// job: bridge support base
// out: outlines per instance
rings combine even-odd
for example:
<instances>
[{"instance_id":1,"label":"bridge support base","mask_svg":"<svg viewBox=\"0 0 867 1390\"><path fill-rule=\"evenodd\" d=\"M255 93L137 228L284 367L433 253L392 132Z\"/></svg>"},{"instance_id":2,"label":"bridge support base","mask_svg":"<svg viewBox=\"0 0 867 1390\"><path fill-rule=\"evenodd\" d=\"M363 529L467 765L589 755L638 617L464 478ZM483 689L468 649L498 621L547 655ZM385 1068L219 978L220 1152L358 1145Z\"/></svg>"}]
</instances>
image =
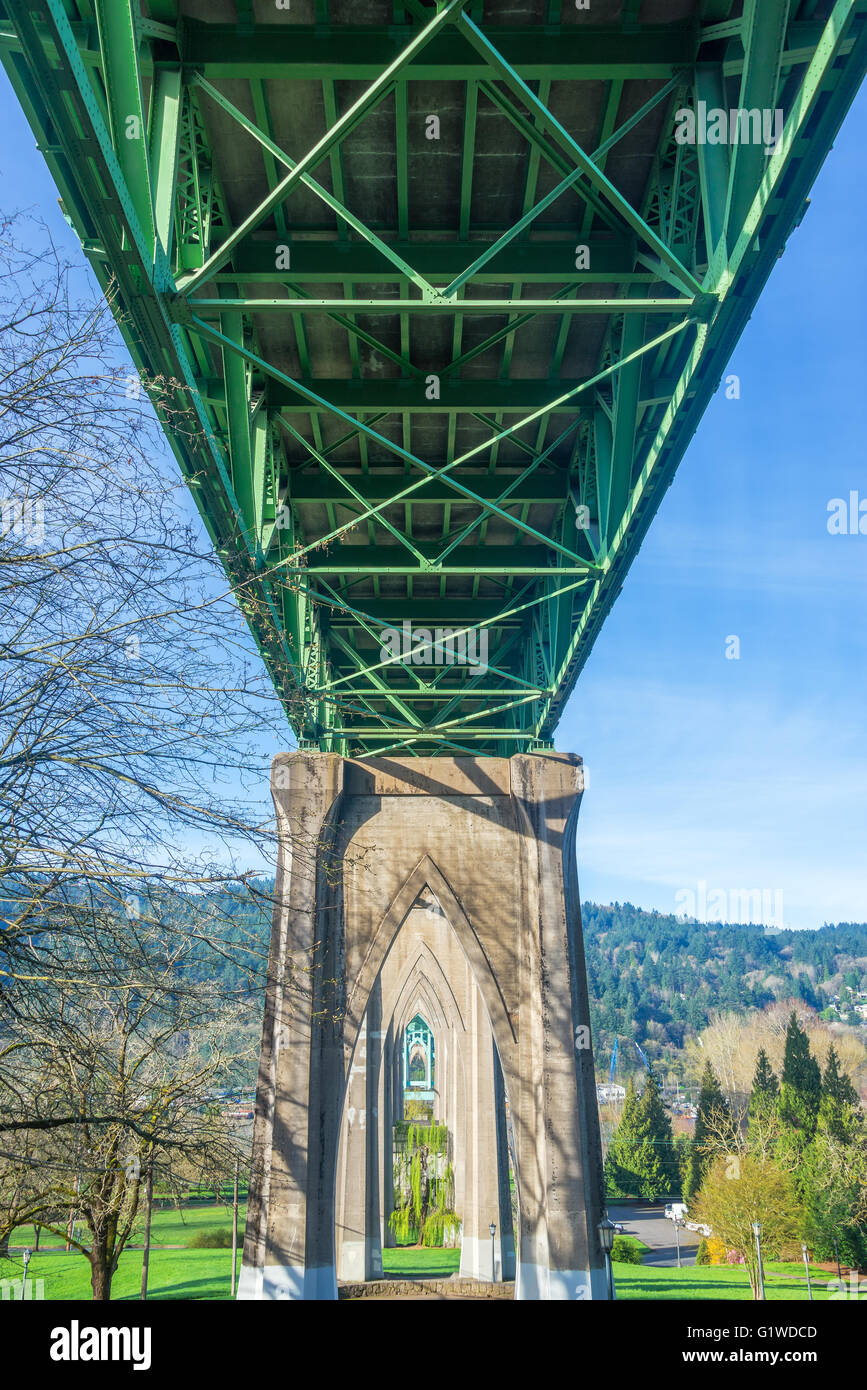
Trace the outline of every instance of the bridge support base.
<instances>
[{"instance_id":1,"label":"bridge support base","mask_svg":"<svg viewBox=\"0 0 867 1390\"><path fill-rule=\"evenodd\" d=\"M240 1299L335 1299L338 1277L378 1275L390 1153L382 1121L397 1118L402 1088L394 1071L402 1030L421 1011L436 1039L435 1103L454 1135L457 1199L466 1244L461 1265L478 1278L511 1277L513 1257L507 1155L511 1148L518 1197L516 1298L528 1299L605 1299L608 1289L597 1229L603 1210L602 1170L575 860L575 828L583 783L580 759L559 753L495 758L345 759L332 753L279 754L271 771L280 847L254 1131L254 1145ZM490 1220L497 1228L491 1270Z\"/></svg>"}]
</instances>

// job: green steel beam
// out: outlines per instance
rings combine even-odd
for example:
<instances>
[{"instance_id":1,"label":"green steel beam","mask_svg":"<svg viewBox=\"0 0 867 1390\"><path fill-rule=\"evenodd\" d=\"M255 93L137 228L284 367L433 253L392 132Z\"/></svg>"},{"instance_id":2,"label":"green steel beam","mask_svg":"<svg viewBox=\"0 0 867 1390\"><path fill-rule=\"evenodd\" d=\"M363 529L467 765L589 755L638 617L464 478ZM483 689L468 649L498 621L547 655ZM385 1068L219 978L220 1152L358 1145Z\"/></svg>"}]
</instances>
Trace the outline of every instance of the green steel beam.
<instances>
[{"instance_id":1,"label":"green steel beam","mask_svg":"<svg viewBox=\"0 0 867 1390\"><path fill-rule=\"evenodd\" d=\"M389 502L404 475L391 475L380 472L366 475L342 470L339 482L334 476L333 466L329 465L328 472L294 470L289 473L287 488L289 496L295 504L336 502L346 500L347 482L354 488L354 495L366 505ZM533 468L512 476L506 471L458 474L483 500L497 501L506 484L510 487L509 500L514 503L560 504L565 502L569 494L569 479L565 470L554 474L541 472ZM440 484L430 483L424 491L427 503L443 506L454 499L453 491L443 479Z\"/></svg>"},{"instance_id":2,"label":"green steel beam","mask_svg":"<svg viewBox=\"0 0 867 1390\"><path fill-rule=\"evenodd\" d=\"M543 126L571 157L593 187L600 192L637 236L648 244L662 262L670 267L688 290L694 293L700 292L701 286L689 270L681 264L678 258L644 221L627 200L561 124L544 106L532 90L479 28L464 14L460 14L457 28L477 50L485 54L507 85L540 120Z\"/></svg>"},{"instance_id":3,"label":"green steel beam","mask_svg":"<svg viewBox=\"0 0 867 1390\"><path fill-rule=\"evenodd\" d=\"M438 543L417 542L417 547L423 552L424 560L412 562L404 557L399 546L367 546L342 544L332 557L308 559L307 563L297 566L287 562L280 565L281 574L302 574L310 576L321 574L365 575L370 574L393 575L402 574L419 575L433 572L446 575L491 574L549 576L553 571L547 560L548 551L542 546L524 545L459 547L452 559L440 562L437 557ZM587 574L595 567L585 562L577 565L557 566L557 574Z\"/></svg>"},{"instance_id":4,"label":"green steel beam","mask_svg":"<svg viewBox=\"0 0 867 1390\"><path fill-rule=\"evenodd\" d=\"M226 397L227 427L232 485L245 528L252 545L257 546L255 534L257 515L255 500L252 435L251 430L251 385L249 372L242 358L226 348L223 353L223 367ZM233 343L243 347L243 326L241 313L228 311L221 318L222 333Z\"/></svg>"},{"instance_id":5,"label":"green steel beam","mask_svg":"<svg viewBox=\"0 0 867 1390\"><path fill-rule=\"evenodd\" d=\"M561 132L579 166L572 170L547 194L532 207L492 245L488 247L446 287L445 294L453 294L470 280L543 212L584 177L593 189L602 192L627 221L632 230L643 236L647 234L655 240L655 235L633 211L608 182L598 162L616 143L637 126L669 93L679 78L674 78L644 103L619 129L613 132L589 158L555 121L555 132ZM504 66L502 74L520 94L522 89L529 91L536 114L545 113L550 123L552 119L534 93ZM669 264L688 288L698 290L698 284L687 274L681 275L683 268L676 260ZM534 137L538 135L531 123L527 124Z\"/></svg>"},{"instance_id":6,"label":"green steel beam","mask_svg":"<svg viewBox=\"0 0 867 1390\"><path fill-rule=\"evenodd\" d=\"M541 417L550 415L557 407L612 376L632 359L624 359L610 365L580 385L567 391L525 417L513 426L507 427L436 469L357 420L353 422L361 430L377 440L389 451L420 467L426 476L409 484L394 495L390 502L398 501L426 486L430 480L446 478L453 489L473 501L481 502L495 514L505 519L513 526L545 542L573 559L578 558L551 538L542 536L528 524L504 512L459 481L453 470ZM328 409L340 418L349 419L344 412L324 401L307 388L245 351L243 355L269 371L306 398L315 399L321 407ZM366 518L380 513L384 508L377 504L350 523L316 539L315 546L331 542ZM683 331L689 321L683 320L641 347L634 356L642 356ZM204 336L224 345L227 341L222 335L195 320ZM236 352L237 345L229 343Z\"/></svg>"},{"instance_id":7,"label":"green steel beam","mask_svg":"<svg viewBox=\"0 0 867 1390\"><path fill-rule=\"evenodd\" d=\"M438 295L429 299L377 299L356 297L352 299L239 299L179 298L176 304L178 320L184 322L189 311L194 310L205 315L219 314L226 305L250 314L298 312L302 314L357 312L367 314L397 315L405 312L419 315L444 314L452 316L456 313L456 302ZM465 314L492 315L522 311L537 314L575 315L638 314L685 314L693 310L693 298L621 299L534 299L525 297L517 299L464 299L460 301L460 313Z\"/></svg>"},{"instance_id":8,"label":"green steel beam","mask_svg":"<svg viewBox=\"0 0 867 1390\"><path fill-rule=\"evenodd\" d=\"M424 381L403 381L398 377L375 381L352 381L343 377L307 378L301 383L320 393L329 404L320 406L304 399L279 381L271 381L267 389L270 407L289 416L293 414L327 413L332 406L351 411L364 410L387 416L406 410L427 414L495 414L505 412L513 414L539 409L552 399L552 386L562 392L581 391L592 379L563 378L555 382L521 378L498 381L463 379L457 381L442 374L439 400L427 400ZM642 404L656 404L670 399L674 378L661 377L650 383L642 394ZM221 377L199 378L199 390L205 399L221 402L224 389ZM580 401L568 400L563 405L551 407L550 414L572 414L586 405Z\"/></svg>"},{"instance_id":9,"label":"green steel beam","mask_svg":"<svg viewBox=\"0 0 867 1390\"><path fill-rule=\"evenodd\" d=\"M631 488L631 474L638 417L640 384L642 360L632 355L643 340L644 326L639 319L626 319L622 331L622 352L625 359L632 356L633 360L618 375L615 392L610 459L604 488L605 502L599 506L599 524L600 538L607 551L622 517ZM603 488L601 476L597 474L598 487Z\"/></svg>"},{"instance_id":10,"label":"green steel beam","mask_svg":"<svg viewBox=\"0 0 867 1390\"><path fill-rule=\"evenodd\" d=\"M403 496L424 486L428 478L445 476L447 472L488 449L498 439L504 439L578 394L619 369L625 362L614 364L584 384L561 395L515 424L468 450L438 471L418 457L373 429L363 421L354 419L275 367L194 316L191 324L198 334L221 346L228 348L293 389L299 394L377 441L389 451L422 469L426 476L404 489ZM543 536L532 527L477 496L474 491L449 474L451 488L473 501L482 501L495 515L500 515L513 526L537 538L573 559L578 558L553 539ZM648 352L665 340L683 331L687 323L685 319L640 348L639 355ZM314 547L320 546L367 518L364 513L352 522L325 537L318 538ZM368 509L368 516L381 511L380 507Z\"/></svg>"},{"instance_id":11,"label":"green steel beam","mask_svg":"<svg viewBox=\"0 0 867 1390\"><path fill-rule=\"evenodd\" d=\"M641 26L639 5L627 0L615 26L563 25L555 2L535 30L488 25L475 2L469 19L455 0L435 10L404 0L413 22L375 29L332 27L322 0L313 25L254 25L248 5L237 28L176 20L171 0L142 17L130 0L43 0L48 19L25 0L0 0L0 52L102 285L115 275L122 328L138 369L181 384L197 415L198 432L169 435L300 741L336 751L496 752L549 746L555 723L764 282L802 211L808 190L867 65L866 0L837 0L827 24L781 0L746 4L743 19L731 20L731 5L706 0L694 22ZM416 100L406 83L442 80L467 84L454 223L430 229L414 215L420 154L406 134ZM769 160L749 148L673 147L673 108L687 98L728 107L733 89L743 105L785 105L785 135ZM490 629L496 651L487 671L377 663L382 628L402 624ZM508 227L491 200L470 217L488 146L476 126L479 100L487 122L492 104L527 143L527 165L514 159L522 221ZM367 201L354 164L359 123L394 93L395 203ZM327 130L296 164L273 138L268 109L298 78L321 85ZM231 215L219 188L225 149L197 108L213 100L249 139L263 199L247 207L235 180ZM588 80L605 82L592 157L571 134L562 98ZM627 131L654 171L635 207L622 191L610 148ZM586 203L571 227L557 221L556 199L573 186ZM654 156L647 144L649 102L671 101ZM322 207L298 222L286 197L303 183ZM335 82L372 84L342 113ZM299 373L271 351L276 335L298 355ZM523 364L543 341L547 382ZM536 192L543 160L555 171L553 196ZM588 373L582 346L609 325ZM140 116L145 140L125 143L128 116ZM214 84L231 75L250 81L253 103L238 83L226 92ZM328 187L310 177L323 160L331 164ZM275 266L275 246L289 245L291 266ZM590 245L590 265L575 265L576 243ZM439 379L439 399L426 397L431 369ZM581 297L594 282L605 299ZM214 297L194 298L209 279Z\"/></svg>"},{"instance_id":12,"label":"green steel beam","mask_svg":"<svg viewBox=\"0 0 867 1390\"><path fill-rule=\"evenodd\" d=\"M496 498L491 499L492 505L498 508L507 502L514 502L521 482L526 485L526 478L549 458L565 439L571 435L580 423L576 420L563 431L544 449L536 457L523 474L510 481ZM485 521L489 518L493 508L486 503L481 513L463 527L438 554L436 562L440 563Z\"/></svg>"},{"instance_id":13,"label":"green steel beam","mask_svg":"<svg viewBox=\"0 0 867 1390\"><path fill-rule=\"evenodd\" d=\"M730 147L725 144L709 144L703 141L697 148L703 209L703 218L709 258L713 257L720 239L726 228L731 168ZM728 109L721 66L708 64L696 67L696 101L704 101L707 109Z\"/></svg>"},{"instance_id":14,"label":"green steel beam","mask_svg":"<svg viewBox=\"0 0 867 1390\"><path fill-rule=\"evenodd\" d=\"M183 42L185 61L211 80L251 77L279 79L367 81L377 79L418 36L418 30L410 26L369 28L338 26L320 34L303 25L257 26L254 33L240 35L235 26L185 21ZM602 80L610 78L664 80L695 58L696 34L691 24L646 26L638 33L622 33L618 28L564 27L547 33L543 28L485 25L501 55L528 80ZM415 58L411 68L400 65L405 81L478 81L496 75L498 67L452 32L428 39L423 57Z\"/></svg>"},{"instance_id":15,"label":"green steel beam","mask_svg":"<svg viewBox=\"0 0 867 1390\"><path fill-rule=\"evenodd\" d=\"M780 57L788 24L790 0L745 0L744 15L745 59L737 107L746 110L772 110L776 107L780 70ZM733 146L725 219L725 235L731 227L737 233L743 225L767 164L768 155L762 144L739 142Z\"/></svg>"},{"instance_id":16,"label":"green steel beam","mask_svg":"<svg viewBox=\"0 0 867 1390\"><path fill-rule=\"evenodd\" d=\"M513 627L523 621L517 613L503 615L501 602L495 599L476 599L446 595L441 598L414 598L411 605L413 622L418 625L448 626L471 625L498 627ZM400 600L366 598L364 602L367 621L380 626L393 626L403 620L398 613ZM341 611L336 607L329 615L329 627L343 628L356 626L357 621L353 611Z\"/></svg>"},{"instance_id":17,"label":"green steel beam","mask_svg":"<svg viewBox=\"0 0 867 1390\"><path fill-rule=\"evenodd\" d=\"M342 652L358 670L370 680L372 688L372 695L383 699L398 712L409 726L419 728L420 719L406 702L407 694L411 696L413 692L397 692L393 690L373 672L369 672L362 657L339 633L332 633L332 639L338 650ZM356 696L360 693L355 686L351 686L350 693ZM326 697L333 692L327 688L319 693Z\"/></svg>"},{"instance_id":18,"label":"green steel beam","mask_svg":"<svg viewBox=\"0 0 867 1390\"><path fill-rule=\"evenodd\" d=\"M741 18L712 24L647 26L627 37L615 30L568 27L544 32L486 26L497 46L526 80L592 80L596 81L661 80L693 62L698 46L741 35ZM313 36L306 26L279 26L279 48L270 47L269 62L258 61L269 42L267 26L257 25L251 61L247 64L237 43L248 44L253 36L241 34L232 26L208 24L203 28L186 18L182 28L155 24L150 18L139 18L140 36L173 46L191 66L211 80L235 76L257 81L295 77L313 81L360 80L376 76L382 68L371 61L353 62L363 48L393 52L402 35L413 31L394 26L385 40L381 26L357 30L344 25ZM442 37L433 43L424 58L400 75L400 82L456 79L476 83L495 75L472 51ZM783 70L809 61L816 44L815 2L801 10L804 19L792 21L781 58ZM101 69L101 56L91 21L73 21L69 27L83 64L93 72ZM0 20L0 45L22 52L21 40L12 27ZM144 52L138 63L143 77L151 78L166 59ZM206 47L222 43L227 57L221 62L195 61ZM45 49L56 62L58 54L50 31L38 22L35 30L46 37ZM733 56L725 60L726 75L740 75L744 60ZM606 65L600 60L605 47L617 57ZM848 57L852 43L845 43L841 52ZM286 30L292 43L287 52Z\"/></svg>"},{"instance_id":19,"label":"green steel beam","mask_svg":"<svg viewBox=\"0 0 867 1390\"><path fill-rule=\"evenodd\" d=\"M432 287L424 277L417 273L407 261L387 243L380 238L346 207L342 201L307 174L300 174L300 180L334 211L340 220L363 237L382 258L391 263L393 279L395 272L406 277L425 293L434 293ZM193 83L230 115L269 152L291 170L296 170L297 164L268 134L264 132L236 106L199 74L193 74ZM333 307L339 309L348 307L338 300ZM198 300L197 305L201 307L210 301ZM336 269L333 265L332 276Z\"/></svg>"},{"instance_id":20,"label":"green steel beam","mask_svg":"<svg viewBox=\"0 0 867 1390\"><path fill-rule=\"evenodd\" d=\"M121 167L128 192L132 200L152 258L155 253L155 228L148 154L147 125L138 60L139 32L138 28L139 8L132 0L95 0L95 9L113 148Z\"/></svg>"},{"instance_id":21,"label":"green steel beam","mask_svg":"<svg viewBox=\"0 0 867 1390\"><path fill-rule=\"evenodd\" d=\"M153 94L150 139L150 163L153 185L153 209L155 232L167 261L171 262L173 251L174 219L181 124L182 96L181 67L164 67L156 74Z\"/></svg>"},{"instance_id":22,"label":"green steel beam","mask_svg":"<svg viewBox=\"0 0 867 1390\"><path fill-rule=\"evenodd\" d=\"M278 417L279 424L297 441L301 444L318 464L320 469L342 488L342 494L337 500L346 502L348 495L365 506L366 500L363 494L356 487L352 479L331 464L322 452L317 449L286 421ZM403 545L413 554L418 562L422 562L425 558L420 550L413 544L412 540L401 532L384 517L380 517L380 523ZM291 501L297 501L296 497L290 492ZM325 502L331 502L332 498L326 498Z\"/></svg>"}]
</instances>

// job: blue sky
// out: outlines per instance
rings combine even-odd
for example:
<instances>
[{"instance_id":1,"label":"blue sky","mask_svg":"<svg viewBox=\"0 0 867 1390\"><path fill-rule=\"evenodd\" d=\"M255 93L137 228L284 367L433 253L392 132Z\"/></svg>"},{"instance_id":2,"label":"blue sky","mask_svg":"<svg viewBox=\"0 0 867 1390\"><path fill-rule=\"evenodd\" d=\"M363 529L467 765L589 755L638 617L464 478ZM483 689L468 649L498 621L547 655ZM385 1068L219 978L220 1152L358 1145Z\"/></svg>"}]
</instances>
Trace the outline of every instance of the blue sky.
<instances>
[{"instance_id":1,"label":"blue sky","mask_svg":"<svg viewBox=\"0 0 867 1390\"><path fill-rule=\"evenodd\" d=\"M867 92L861 94L814 187L811 207L779 262L728 368L741 378L740 400L714 399L606 623L558 730L557 747L583 754L588 772L578 843L582 898L626 900L665 911L683 910L687 893L764 891L774 905L779 892L786 926L811 927L826 921L867 920L867 535L828 535L828 502L856 490L867 501L865 402L867 395L867 270L862 249L867 206ZM78 255L77 240L59 214L57 194L5 75L0 72L0 113L4 135L0 158L5 207L36 208L69 252ZM740 659L726 660L726 640L740 638Z\"/></svg>"},{"instance_id":2,"label":"blue sky","mask_svg":"<svg viewBox=\"0 0 867 1390\"><path fill-rule=\"evenodd\" d=\"M867 202L867 91L862 91L813 189L811 207L778 263L727 370L740 376L741 399L729 400L721 389L708 410L599 637L558 730L556 746L583 754L589 771L577 838L582 897L604 902L624 899L670 912L686 901L678 892L765 890L772 904L779 889L786 926L810 927L841 920L867 921L867 535L828 535L828 501L856 491L867 502L867 277L863 247ZM740 660L725 659L728 636L740 637Z\"/></svg>"}]
</instances>

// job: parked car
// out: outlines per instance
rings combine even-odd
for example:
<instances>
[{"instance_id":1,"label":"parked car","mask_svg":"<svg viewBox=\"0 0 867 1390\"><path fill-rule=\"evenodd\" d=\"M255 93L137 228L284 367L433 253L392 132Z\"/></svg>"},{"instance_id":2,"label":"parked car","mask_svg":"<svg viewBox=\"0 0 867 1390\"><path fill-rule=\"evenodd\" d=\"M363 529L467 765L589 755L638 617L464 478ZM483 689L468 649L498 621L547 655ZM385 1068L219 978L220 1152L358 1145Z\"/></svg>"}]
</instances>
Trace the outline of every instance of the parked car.
<instances>
[{"instance_id":1,"label":"parked car","mask_svg":"<svg viewBox=\"0 0 867 1390\"><path fill-rule=\"evenodd\" d=\"M666 1219L672 1220L685 1218L687 1214L687 1207L685 1203L670 1203L666 1205L664 1214Z\"/></svg>"}]
</instances>

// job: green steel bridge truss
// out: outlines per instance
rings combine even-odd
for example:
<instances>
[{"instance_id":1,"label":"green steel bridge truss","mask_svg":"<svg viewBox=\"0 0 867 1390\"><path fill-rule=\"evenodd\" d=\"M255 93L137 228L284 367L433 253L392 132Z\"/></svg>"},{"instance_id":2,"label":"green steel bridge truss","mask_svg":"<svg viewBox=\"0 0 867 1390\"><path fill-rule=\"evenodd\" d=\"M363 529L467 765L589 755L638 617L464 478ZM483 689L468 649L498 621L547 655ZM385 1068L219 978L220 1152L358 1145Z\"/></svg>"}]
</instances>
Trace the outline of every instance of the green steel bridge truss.
<instances>
[{"instance_id":1,"label":"green steel bridge truss","mask_svg":"<svg viewBox=\"0 0 867 1390\"><path fill-rule=\"evenodd\" d=\"M258 0L0 0L0 53L100 284L112 288L122 333L145 384L171 382L152 396L301 745L352 754L506 753L548 748L568 695L776 259L807 206L807 195L863 76L867 51L867 0L596 0L585 14L565 0L438 0L292 0L291 8ZM776 144L678 142L678 111L782 110L783 132ZM409 647L390 648L392 629L408 635Z\"/></svg>"}]
</instances>

